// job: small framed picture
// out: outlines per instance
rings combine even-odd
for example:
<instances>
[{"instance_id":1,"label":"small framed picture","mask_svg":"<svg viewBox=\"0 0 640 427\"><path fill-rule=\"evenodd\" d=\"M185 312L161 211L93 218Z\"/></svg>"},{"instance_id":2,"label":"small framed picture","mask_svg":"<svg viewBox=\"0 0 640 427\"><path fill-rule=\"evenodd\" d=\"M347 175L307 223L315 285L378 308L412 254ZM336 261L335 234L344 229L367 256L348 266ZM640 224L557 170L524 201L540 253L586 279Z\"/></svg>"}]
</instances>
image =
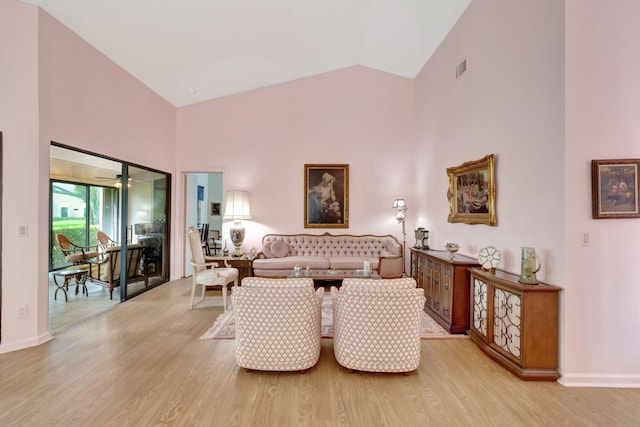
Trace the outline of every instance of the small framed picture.
<instances>
[{"instance_id":1,"label":"small framed picture","mask_svg":"<svg viewBox=\"0 0 640 427\"><path fill-rule=\"evenodd\" d=\"M638 172L640 165L640 159L614 159L612 160L592 160L592 209L593 219L620 218L640 218L638 192Z\"/></svg>"},{"instance_id":2,"label":"small framed picture","mask_svg":"<svg viewBox=\"0 0 640 427\"><path fill-rule=\"evenodd\" d=\"M349 212L349 164L326 165L318 164L304 164L304 228L348 228Z\"/></svg>"},{"instance_id":3,"label":"small framed picture","mask_svg":"<svg viewBox=\"0 0 640 427\"><path fill-rule=\"evenodd\" d=\"M210 212L210 216L219 216L221 215L220 211L221 207L221 203L219 202L211 202L210 206L211 206Z\"/></svg>"}]
</instances>

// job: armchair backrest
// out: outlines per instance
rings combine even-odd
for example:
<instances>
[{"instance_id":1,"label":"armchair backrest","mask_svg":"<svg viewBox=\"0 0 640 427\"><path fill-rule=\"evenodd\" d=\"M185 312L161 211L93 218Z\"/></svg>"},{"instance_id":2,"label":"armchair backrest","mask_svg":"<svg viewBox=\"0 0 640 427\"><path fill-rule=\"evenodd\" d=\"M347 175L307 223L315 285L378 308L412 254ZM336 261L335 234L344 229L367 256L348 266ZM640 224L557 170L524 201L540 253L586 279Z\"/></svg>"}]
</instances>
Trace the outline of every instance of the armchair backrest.
<instances>
[{"instance_id":1,"label":"armchair backrest","mask_svg":"<svg viewBox=\"0 0 640 427\"><path fill-rule=\"evenodd\" d=\"M97 231L96 236L100 246L100 248L104 250L110 247L117 245L117 242L116 242L110 238L107 234L102 231Z\"/></svg>"},{"instance_id":2,"label":"armchair backrest","mask_svg":"<svg viewBox=\"0 0 640 427\"><path fill-rule=\"evenodd\" d=\"M120 283L121 277L121 262L120 258L121 250L121 246L113 246L106 249L104 254L105 262L101 265L96 265L92 266L91 276L102 281L109 283ZM141 277L140 272L140 267L142 256L144 252L144 246L137 244L127 245L127 279Z\"/></svg>"},{"instance_id":3,"label":"armchair backrest","mask_svg":"<svg viewBox=\"0 0 640 427\"><path fill-rule=\"evenodd\" d=\"M65 256L68 255L71 248L71 243L70 241L65 235L61 234L56 234L55 237L58 244L60 248Z\"/></svg>"},{"instance_id":4,"label":"armchair backrest","mask_svg":"<svg viewBox=\"0 0 640 427\"><path fill-rule=\"evenodd\" d=\"M199 230L194 227L189 227L187 231L187 235L189 246L191 253L191 262L201 266L195 266L193 267L195 274L205 269L202 265L205 263L204 254L202 248L202 244Z\"/></svg>"}]
</instances>

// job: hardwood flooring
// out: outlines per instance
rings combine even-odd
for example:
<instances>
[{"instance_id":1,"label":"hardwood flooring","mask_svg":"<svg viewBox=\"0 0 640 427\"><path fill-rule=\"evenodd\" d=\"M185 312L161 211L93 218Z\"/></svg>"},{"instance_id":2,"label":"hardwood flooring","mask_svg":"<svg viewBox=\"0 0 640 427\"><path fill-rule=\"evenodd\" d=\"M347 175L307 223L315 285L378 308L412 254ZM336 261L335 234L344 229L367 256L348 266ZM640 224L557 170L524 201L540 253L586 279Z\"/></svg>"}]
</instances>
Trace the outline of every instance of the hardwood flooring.
<instances>
[{"instance_id":1,"label":"hardwood flooring","mask_svg":"<svg viewBox=\"0 0 640 427\"><path fill-rule=\"evenodd\" d=\"M190 280L184 279L165 284L87 320L57 335L52 341L37 347L0 355L0 426L13 426L367 426L634 426L640 418L640 389L566 388L555 382L523 382L490 360L469 340L422 340L422 360L419 369L409 375L362 373L349 373L338 365L333 356L331 339L323 339L320 363L304 374L293 373L247 372L236 366L233 340L198 340L223 310L219 292L208 292L212 296L189 311Z\"/></svg>"}]
</instances>

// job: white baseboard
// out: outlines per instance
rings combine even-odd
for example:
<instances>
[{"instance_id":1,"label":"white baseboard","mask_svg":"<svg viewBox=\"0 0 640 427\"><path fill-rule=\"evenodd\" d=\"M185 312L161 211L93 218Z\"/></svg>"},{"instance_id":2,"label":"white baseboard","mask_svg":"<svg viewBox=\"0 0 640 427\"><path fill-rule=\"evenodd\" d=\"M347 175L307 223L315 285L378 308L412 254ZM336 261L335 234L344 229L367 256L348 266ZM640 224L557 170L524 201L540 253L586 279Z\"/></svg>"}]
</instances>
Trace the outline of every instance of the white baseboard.
<instances>
[{"instance_id":1,"label":"white baseboard","mask_svg":"<svg viewBox=\"0 0 640 427\"><path fill-rule=\"evenodd\" d=\"M562 375L558 382L567 387L594 387L617 388L640 388L640 375L608 374L562 374Z\"/></svg>"},{"instance_id":2,"label":"white baseboard","mask_svg":"<svg viewBox=\"0 0 640 427\"><path fill-rule=\"evenodd\" d=\"M0 354L6 353L23 349L35 346L40 345L53 339L55 337L48 332L36 337L18 341L14 342L4 342L0 343Z\"/></svg>"}]
</instances>

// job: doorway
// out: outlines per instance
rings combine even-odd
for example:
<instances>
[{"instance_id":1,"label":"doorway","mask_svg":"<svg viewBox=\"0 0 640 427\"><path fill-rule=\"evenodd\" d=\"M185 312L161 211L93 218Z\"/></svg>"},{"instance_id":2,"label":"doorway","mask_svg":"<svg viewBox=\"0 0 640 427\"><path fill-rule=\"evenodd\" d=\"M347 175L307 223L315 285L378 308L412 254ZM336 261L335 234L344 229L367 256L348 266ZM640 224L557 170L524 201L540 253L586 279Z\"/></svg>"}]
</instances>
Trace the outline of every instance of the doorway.
<instances>
[{"instance_id":1,"label":"doorway","mask_svg":"<svg viewBox=\"0 0 640 427\"><path fill-rule=\"evenodd\" d=\"M209 232L209 236L214 236L217 231L220 235L219 241L220 253L224 248L225 239L221 237L222 229L223 183L223 172L209 172L207 173L185 173L185 186L184 190L185 198L185 230L191 226L201 228L203 224L208 224ZM189 277L192 273L190 261L191 254L185 239L184 277Z\"/></svg>"},{"instance_id":2,"label":"doorway","mask_svg":"<svg viewBox=\"0 0 640 427\"><path fill-rule=\"evenodd\" d=\"M52 142L50 156L50 194L49 325L51 333L56 333L169 280L169 250L170 174L121 161L100 156ZM87 251L96 254L81 260L69 256L57 242L57 234L62 234L75 245L88 247ZM66 282L69 269L86 271L86 275L74 275ZM106 237L106 242L99 242L98 231ZM67 285L61 290L61 283ZM79 280L83 286L77 286Z\"/></svg>"}]
</instances>

